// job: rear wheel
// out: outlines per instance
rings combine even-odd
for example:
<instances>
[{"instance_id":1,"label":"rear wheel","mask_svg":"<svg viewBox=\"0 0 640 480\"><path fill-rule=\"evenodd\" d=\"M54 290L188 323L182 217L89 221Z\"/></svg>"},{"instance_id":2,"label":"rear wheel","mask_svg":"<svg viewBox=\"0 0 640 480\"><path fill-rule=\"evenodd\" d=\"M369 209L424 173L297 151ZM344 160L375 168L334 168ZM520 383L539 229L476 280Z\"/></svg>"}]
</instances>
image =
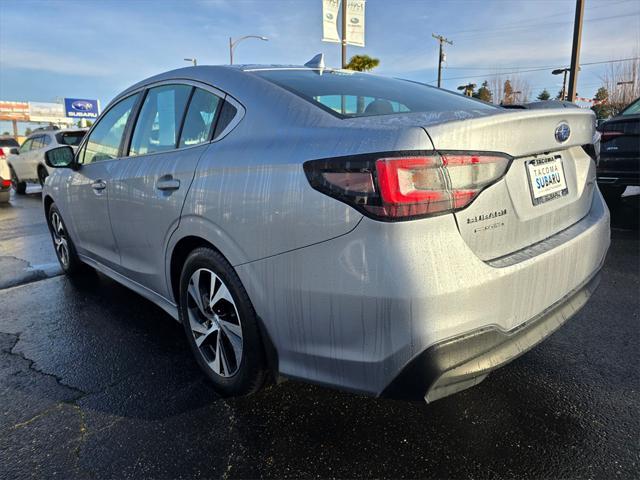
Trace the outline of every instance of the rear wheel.
<instances>
[{"instance_id":1,"label":"rear wheel","mask_svg":"<svg viewBox=\"0 0 640 480\"><path fill-rule=\"evenodd\" d=\"M44 166L40 165L38 168L38 179L41 186L44 186L45 181L49 174L47 170Z\"/></svg>"},{"instance_id":2,"label":"rear wheel","mask_svg":"<svg viewBox=\"0 0 640 480\"><path fill-rule=\"evenodd\" d=\"M56 255L63 270L68 276L74 276L80 273L84 270L84 265L80 260L77 254L73 243L69 236L61 215L55 203L50 206L48 214L48 223L53 242Z\"/></svg>"},{"instance_id":3,"label":"rear wheel","mask_svg":"<svg viewBox=\"0 0 640 480\"><path fill-rule=\"evenodd\" d=\"M12 186L16 192L18 194L22 195L26 193L26 182L21 182L18 178L15 172L12 167L10 169Z\"/></svg>"},{"instance_id":4,"label":"rear wheel","mask_svg":"<svg viewBox=\"0 0 640 480\"><path fill-rule=\"evenodd\" d=\"M260 339L256 314L245 290L231 265L217 252L209 248L198 248L191 253L185 262L180 279L180 316L188 341L200 367L215 386L217 391L225 396L247 395L258 391L263 385L267 376L264 353Z\"/></svg>"}]
</instances>

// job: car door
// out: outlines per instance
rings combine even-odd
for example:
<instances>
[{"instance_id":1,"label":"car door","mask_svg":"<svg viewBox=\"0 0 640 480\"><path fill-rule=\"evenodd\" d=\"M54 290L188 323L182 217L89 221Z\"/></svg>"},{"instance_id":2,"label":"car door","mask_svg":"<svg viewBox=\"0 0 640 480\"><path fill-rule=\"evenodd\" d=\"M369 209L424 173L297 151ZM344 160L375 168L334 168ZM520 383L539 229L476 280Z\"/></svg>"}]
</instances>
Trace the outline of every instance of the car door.
<instances>
[{"instance_id":1,"label":"car door","mask_svg":"<svg viewBox=\"0 0 640 480\"><path fill-rule=\"evenodd\" d=\"M117 162L113 180L114 187L109 198L112 227L120 252L122 273L142 285L162 295L167 295L165 276L165 249L171 234L178 227L181 211L199 159L208 146L211 138L221 98L210 91L187 84L168 84L150 88L147 92L132 132L128 157Z\"/></svg>"},{"instance_id":2,"label":"car door","mask_svg":"<svg viewBox=\"0 0 640 480\"><path fill-rule=\"evenodd\" d=\"M76 158L79 165L78 170L73 173L67 185L66 209L71 213L73 238L79 254L88 256L113 269L117 268L120 263L118 247L111 228L108 199L113 193L114 186L112 182L119 163L128 122L137 104L139 94L134 94L118 102L102 115L79 150Z\"/></svg>"},{"instance_id":3,"label":"car door","mask_svg":"<svg viewBox=\"0 0 640 480\"><path fill-rule=\"evenodd\" d=\"M18 178L22 181L30 179L30 160L32 153L31 151L33 146L34 140L38 137L32 137L25 140L18 150L20 154L12 156L11 161L11 165Z\"/></svg>"}]
</instances>

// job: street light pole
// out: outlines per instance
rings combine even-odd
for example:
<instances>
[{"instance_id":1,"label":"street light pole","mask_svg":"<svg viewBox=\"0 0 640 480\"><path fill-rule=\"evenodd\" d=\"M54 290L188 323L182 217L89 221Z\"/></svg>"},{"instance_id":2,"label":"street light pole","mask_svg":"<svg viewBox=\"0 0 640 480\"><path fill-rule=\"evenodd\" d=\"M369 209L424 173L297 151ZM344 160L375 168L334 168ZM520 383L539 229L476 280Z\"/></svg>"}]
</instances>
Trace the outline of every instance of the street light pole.
<instances>
[{"instance_id":1,"label":"street light pole","mask_svg":"<svg viewBox=\"0 0 640 480\"><path fill-rule=\"evenodd\" d=\"M254 35L247 35L234 40L233 41L232 37L229 37L229 51L230 65L233 65L233 51L237 44L246 39L250 38L254 38L259 39L263 41L268 41L268 38L264 36Z\"/></svg>"},{"instance_id":2,"label":"street light pole","mask_svg":"<svg viewBox=\"0 0 640 480\"><path fill-rule=\"evenodd\" d=\"M570 70L570 68L564 68L560 69L556 69L552 71L552 74L555 75L563 74L563 84L561 92L561 99L559 99L565 101L566 97L566 86L567 74Z\"/></svg>"},{"instance_id":3,"label":"street light pole","mask_svg":"<svg viewBox=\"0 0 640 480\"><path fill-rule=\"evenodd\" d=\"M343 0L341 5L342 9L342 39L341 37L342 45L341 53L342 57L342 69L346 69L347 65L347 21L347 0Z\"/></svg>"},{"instance_id":4,"label":"street light pole","mask_svg":"<svg viewBox=\"0 0 640 480\"><path fill-rule=\"evenodd\" d=\"M573 41L571 60L571 67L569 81L568 101L574 102L576 97L578 73L579 69L579 61L581 42L582 28L584 12L584 0L576 0L576 7L574 24Z\"/></svg>"},{"instance_id":5,"label":"street light pole","mask_svg":"<svg viewBox=\"0 0 640 480\"><path fill-rule=\"evenodd\" d=\"M184 58L184 61L192 62L193 66L197 66L197 60L194 56L194 58Z\"/></svg>"}]
</instances>

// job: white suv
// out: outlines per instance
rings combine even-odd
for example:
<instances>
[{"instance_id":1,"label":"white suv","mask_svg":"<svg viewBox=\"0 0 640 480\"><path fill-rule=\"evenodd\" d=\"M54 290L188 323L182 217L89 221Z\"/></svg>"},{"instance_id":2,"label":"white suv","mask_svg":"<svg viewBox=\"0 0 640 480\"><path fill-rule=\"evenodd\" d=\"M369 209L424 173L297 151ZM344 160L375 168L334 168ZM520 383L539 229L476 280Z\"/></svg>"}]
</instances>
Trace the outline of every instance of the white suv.
<instances>
[{"instance_id":1,"label":"white suv","mask_svg":"<svg viewBox=\"0 0 640 480\"><path fill-rule=\"evenodd\" d=\"M11 154L7 159L11 174L11 180L16 193L25 194L27 182L37 182L42 185L49 174L49 170L45 163L45 152L57 147L67 145L75 149L81 142L88 129L78 128L74 129L39 129L32 133L18 149L12 149Z\"/></svg>"}]
</instances>

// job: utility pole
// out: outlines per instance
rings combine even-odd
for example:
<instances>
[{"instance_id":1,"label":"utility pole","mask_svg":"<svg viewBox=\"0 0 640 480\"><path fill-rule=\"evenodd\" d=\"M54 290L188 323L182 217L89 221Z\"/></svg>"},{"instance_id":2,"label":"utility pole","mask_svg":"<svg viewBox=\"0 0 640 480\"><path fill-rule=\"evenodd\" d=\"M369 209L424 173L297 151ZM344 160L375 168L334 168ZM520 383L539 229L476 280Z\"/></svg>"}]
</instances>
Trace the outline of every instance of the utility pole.
<instances>
[{"instance_id":1,"label":"utility pole","mask_svg":"<svg viewBox=\"0 0 640 480\"><path fill-rule=\"evenodd\" d=\"M563 74L563 84L561 92L561 97L563 98L559 99L563 101L566 99L566 84L567 74L570 70L570 68L563 68L561 69L556 69L552 71L552 74L555 75Z\"/></svg>"},{"instance_id":2,"label":"utility pole","mask_svg":"<svg viewBox=\"0 0 640 480\"><path fill-rule=\"evenodd\" d=\"M579 61L581 42L582 28L584 12L584 0L576 0L576 10L575 14L572 53L570 69L569 86L568 96L567 100L571 102L575 101L577 86L577 82L579 67Z\"/></svg>"},{"instance_id":3,"label":"utility pole","mask_svg":"<svg viewBox=\"0 0 640 480\"><path fill-rule=\"evenodd\" d=\"M443 44L445 43L453 45L453 42L447 39L441 35L437 35L432 33L432 37L439 41L439 55L438 70L438 74L437 87L440 88L441 86L441 77L442 63L444 59Z\"/></svg>"},{"instance_id":4,"label":"utility pole","mask_svg":"<svg viewBox=\"0 0 640 480\"><path fill-rule=\"evenodd\" d=\"M341 4L342 12L342 39L341 37L342 43L342 68L346 70L347 64L347 0L342 0Z\"/></svg>"}]
</instances>

